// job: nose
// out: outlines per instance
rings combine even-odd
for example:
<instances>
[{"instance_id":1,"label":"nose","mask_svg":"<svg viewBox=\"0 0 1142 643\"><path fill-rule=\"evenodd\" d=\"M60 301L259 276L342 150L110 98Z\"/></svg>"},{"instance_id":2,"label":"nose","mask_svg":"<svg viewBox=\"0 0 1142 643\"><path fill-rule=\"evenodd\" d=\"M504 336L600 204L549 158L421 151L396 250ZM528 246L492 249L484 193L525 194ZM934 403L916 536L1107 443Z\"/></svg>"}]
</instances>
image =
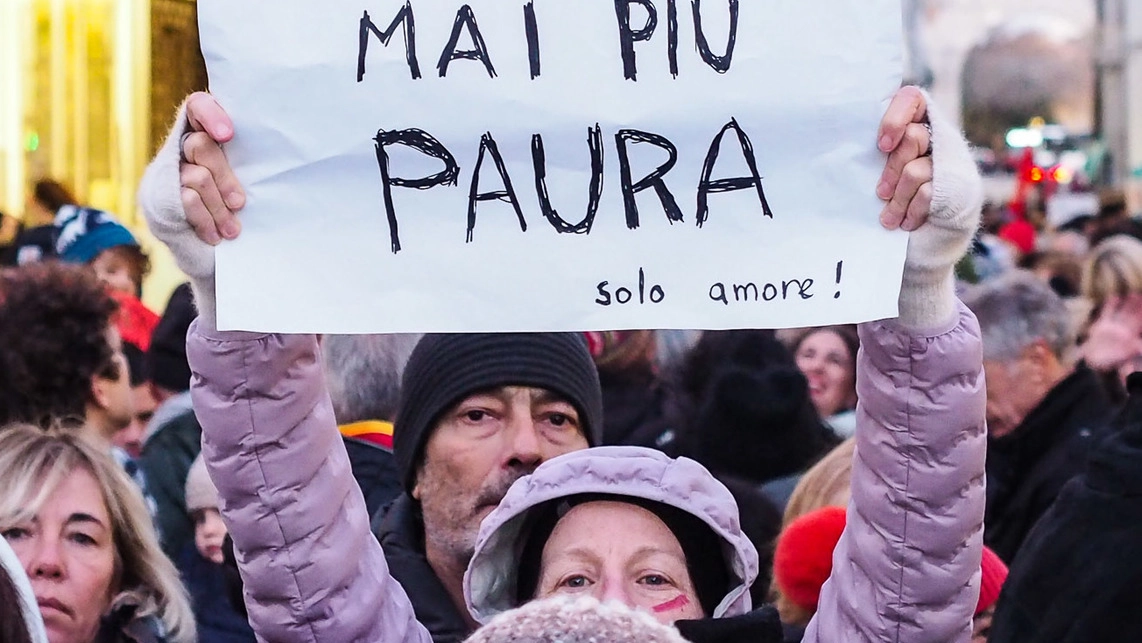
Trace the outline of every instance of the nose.
<instances>
[{"instance_id":1,"label":"nose","mask_svg":"<svg viewBox=\"0 0 1142 643\"><path fill-rule=\"evenodd\" d=\"M612 578L604 578L598 586L600 588L596 598L601 602L614 601L633 608L638 607L629 594L625 585L621 580Z\"/></svg>"},{"instance_id":2,"label":"nose","mask_svg":"<svg viewBox=\"0 0 1142 643\"><path fill-rule=\"evenodd\" d=\"M58 541L48 541L48 539L40 538L33 544L33 548L27 571L30 577L36 578L58 579L64 575L64 565Z\"/></svg>"},{"instance_id":3,"label":"nose","mask_svg":"<svg viewBox=\"0 0 1142 643\"><path fill-rule=\"evenodd\" d=\"M505 462L510 467L523 467L531 469L539 465L542 461L540 438L536 424L531 415L530 408L513 411L510 418L508 433L508 452Z\"/></svg>"}]
</instances>

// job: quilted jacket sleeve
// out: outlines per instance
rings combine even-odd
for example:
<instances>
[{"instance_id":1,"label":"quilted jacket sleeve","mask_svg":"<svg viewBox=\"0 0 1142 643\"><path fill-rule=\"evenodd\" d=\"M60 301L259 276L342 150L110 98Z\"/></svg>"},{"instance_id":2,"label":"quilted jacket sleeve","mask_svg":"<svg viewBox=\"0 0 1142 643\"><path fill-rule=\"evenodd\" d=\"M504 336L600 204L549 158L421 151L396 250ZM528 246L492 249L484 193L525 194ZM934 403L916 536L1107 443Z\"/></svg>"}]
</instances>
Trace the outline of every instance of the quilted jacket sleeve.
<instances>
[{"instance_id":1,"label":"quilted jacket sleeve","mask_svg":"<svg viewBox=\"0 0 1142 643\"><path fill-rule=\"evenodd\" d=\"M972 615L978 597L984 508L985 400L980 333L975 317L958 301L958 315L951 326L929 334L907 331L893 321L862 325L857 387L860 400L847 527L835 551L833 571L821 594L819 611L810 624L804 640L808 642L864 641L922 643L966 642L970 639Z\"/></svg>"},{"instance_id":2,"label":"quilted jacket sleeve","mask_svg":"<svg viewBox=\"0 0 1142 643\"><path fill-rule=\"evenodd\" d=\"M212 478L220 492L222 513L232 535L242 575L251 624L261 641L346 643L351 642L430 643L430 635L416 619L407 595L389 573L380 545L370 532L367 512L338 432L323 381L316 339L311 336L261 335L208 331L196 320L188 339L188 355L193 372L192 396L203 430L203 453Z\"/></svg>"}]
</instances>

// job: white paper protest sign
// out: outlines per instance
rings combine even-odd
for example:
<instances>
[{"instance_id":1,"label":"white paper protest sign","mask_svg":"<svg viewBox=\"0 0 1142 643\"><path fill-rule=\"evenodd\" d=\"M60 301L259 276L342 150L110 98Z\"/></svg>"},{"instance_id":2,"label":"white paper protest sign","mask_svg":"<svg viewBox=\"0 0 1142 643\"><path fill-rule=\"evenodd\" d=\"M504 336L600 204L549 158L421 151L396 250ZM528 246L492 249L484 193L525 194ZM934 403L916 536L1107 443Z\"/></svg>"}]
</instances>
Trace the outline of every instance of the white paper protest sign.
<instances>
[{"instance_id":1,"label":"white paper protest sign","mask_svg":"<svg viewBox=\"0 0 1142 643\"><path fill-rule=\"evenodd\" d=\"M225 149L249 195L242 238L217 250L219 323L222 328L290 332L519 331L599 329L783 327L859 321L895 316L907 234L881 230L875 187L885 159L876 149L877 124L901 77L900 0L298 0L199 0L201 35L213 92L235 121L236 138Z\"/></svg>"}]
</instances>

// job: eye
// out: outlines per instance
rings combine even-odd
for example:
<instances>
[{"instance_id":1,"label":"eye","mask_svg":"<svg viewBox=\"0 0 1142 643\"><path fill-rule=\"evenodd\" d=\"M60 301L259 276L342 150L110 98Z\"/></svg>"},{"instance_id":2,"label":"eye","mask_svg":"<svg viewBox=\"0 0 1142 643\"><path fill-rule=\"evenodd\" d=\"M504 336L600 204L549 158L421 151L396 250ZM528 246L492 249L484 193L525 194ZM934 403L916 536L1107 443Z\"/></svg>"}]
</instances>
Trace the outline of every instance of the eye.
<instances>
[{"instance_id":1,"label":"eye","mask_svg":"<svg viewBox=\"0 0 1142 643\"><path fill-rule=\"evenodd\" d=\"M655 574L647 574L641 577L638 582L642 584L655 587L672 585L671 581L666 577L660 574Z\"/></svg>"},{"instance_id":2,"label":"eye","mask_svg":"<svg viewBox=\"0 0 1142 643\"><path fill-rule=\"evenodd\" d=\"M13 541L29 537L31 533L27 529L19 527L13 527L0 533L6 541Z\"/></svg>"},{"instance_id":3,"label":"eye","mask_svg":"<svg viewBox=\"0 0 1142 643\"><path fill-rule=\"evenodd\" d=\"M74 543L84 546L95 546L98 542L91 536L82 532L73 532L67 537Z\"/></svg>"},{"instance_id":4,"label":"eye","mask_svg":"<svg viewBox=\"0 0 1142 643\"><path fill-rule=\"evenodd\" d=\"M476 409L466 411L463 415L466 420L472 422L480 422L484 420L488 417L487 411Z\"/></svg>"},{"instance_id":5,"label":"eye","mask_svg":"<svg viewBox=\"0 0 1142 643\"><path fill-rule=\"evenodd\" d=\"M581 589L586 587L591 583L584 575L573 575L565 578L558 584L558 587L572 589Z\"/></svg>"}]
</instances>

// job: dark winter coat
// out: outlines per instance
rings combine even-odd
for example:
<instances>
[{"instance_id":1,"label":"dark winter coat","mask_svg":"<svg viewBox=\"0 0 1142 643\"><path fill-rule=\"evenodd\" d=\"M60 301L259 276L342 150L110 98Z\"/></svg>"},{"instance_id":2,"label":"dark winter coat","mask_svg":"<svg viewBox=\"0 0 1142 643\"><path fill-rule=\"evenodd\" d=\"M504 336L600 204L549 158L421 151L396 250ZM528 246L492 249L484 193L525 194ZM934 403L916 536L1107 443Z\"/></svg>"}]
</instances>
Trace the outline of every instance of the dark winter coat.
<instances>
[{"instance_id":1,"label":"dark winter coat","mask_svg":"<svg viewBox=\"0 0 1142 643\"><path fill-rule=\"evenodd\" d=\"M255 636L245 616L239 613L230 602L230 595L224 567L204 558L192 544L184 552L179 561L179 566L183 581L190 595L198 631L198 643L255 643Z\"/></svg>"},{"instance_id":2,"label":"dark winter coat","mask_svg":"<svg viewBox=\"0 0 1142 643\"><path fill-rule=\"evenodd\" d=\"M146 477L148 489L156 504L156 521L165 554L175 560L188 545L193 545L194 526L186 507L186 481L191 466L201 451L201 427L192 410L187 410L167 421L147 439L139 463Z\"/></svg>"},{"instance_id":3,"label":"dark winter coat","mask_svg":"<svg viewBox=\"0 0 1142 643\"><path fill-rule=\"evenodd\" d=\"M1091 444L1103 430L1115 410L1096 373L1081 365L1073 373L1056 385L1011 434L989 441L987 459L987 502L984 540L1008 565L1012 562L1031 529L1056 499L1065 484L1083 470Z\"/></svg>"},{"instance_id":4,"label":"dark winter coat","mask_svg":"<svg viewBox=\"0 0 1142 643\"><path fill-rule=\"evenodd\" d=\"M411 602L416 619L427 629L434 643L461 643L472 631L427 560L424 543L424 529L419 502L403 493L388 509L380 519L376 532L392 577L399 583Z\"/></svg>"},{"instance_id":5,"label":"dark winter coat","mask_svg":"<svg viewBox=\"0 0 1142 643\"><path fill-rule=\"evenodd\" d=\"M1093 449L1085 472L1070 482L1030 535L1012 567L997 606L989 641L993 643L1099 643L1107 641L1142 641L1142 610L1138 609L1142 588L1142 374L1135 374L1130 380L1131 398L1111 433Z\"/></svg>"}]
</instances>

